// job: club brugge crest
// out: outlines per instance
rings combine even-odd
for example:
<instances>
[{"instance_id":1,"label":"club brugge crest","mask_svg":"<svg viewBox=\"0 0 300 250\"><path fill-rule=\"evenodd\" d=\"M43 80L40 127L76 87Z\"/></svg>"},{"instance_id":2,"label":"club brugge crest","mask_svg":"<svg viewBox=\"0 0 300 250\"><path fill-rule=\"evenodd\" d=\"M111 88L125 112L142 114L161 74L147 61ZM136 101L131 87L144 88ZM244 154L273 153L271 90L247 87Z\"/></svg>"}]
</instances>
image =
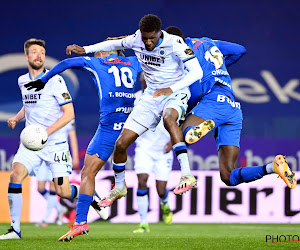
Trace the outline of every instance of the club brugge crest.
<instances>
[{"instance_id":1,"label":"club brugge crest","mask_svg":"<svg viewBox=\"0 0 300 250\"><path fill-rule=\"evenodd\" d=\"M161 48L159 51L159 56L165 56L166 52L164 48Z\"/></svg>"}]
</instances>

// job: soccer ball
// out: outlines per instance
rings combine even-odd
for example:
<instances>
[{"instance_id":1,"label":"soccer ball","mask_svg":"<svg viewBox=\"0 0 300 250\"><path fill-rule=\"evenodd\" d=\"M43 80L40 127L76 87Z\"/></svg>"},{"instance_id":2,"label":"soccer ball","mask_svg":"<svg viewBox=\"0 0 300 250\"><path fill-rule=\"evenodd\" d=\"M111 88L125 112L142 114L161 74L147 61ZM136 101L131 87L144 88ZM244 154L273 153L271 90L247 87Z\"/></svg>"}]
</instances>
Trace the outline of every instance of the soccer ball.
<instances>
[{"instance_id":1,"label":"soccer ball","mask_svg":"<svg viewBox=\"0 0 300 250\"><path fill-rule=\"evenodd\" d=\"M24 128L21 133L21 136L20 136L22 144L28 149L31 150L36 151L40 150L45 146L48 139L48 135L46 131L41 125L37 125L33 124L34 125L29 125Z\"/></svg>"}]
</instances>

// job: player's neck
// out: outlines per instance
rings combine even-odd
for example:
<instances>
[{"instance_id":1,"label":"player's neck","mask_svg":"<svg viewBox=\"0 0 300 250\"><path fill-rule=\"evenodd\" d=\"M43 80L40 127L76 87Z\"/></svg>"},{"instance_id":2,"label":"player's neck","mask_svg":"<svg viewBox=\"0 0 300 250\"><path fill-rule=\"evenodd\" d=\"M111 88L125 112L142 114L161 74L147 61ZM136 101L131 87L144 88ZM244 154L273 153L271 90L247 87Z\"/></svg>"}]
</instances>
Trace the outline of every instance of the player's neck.
<instances>
[{"instance_id":1,"label":"player's neck","mask_svg":"<svg viewBox=\"0 0 300 250\"><path fill-rule=\"evenodd\" d=\"M29 67L29 73L32 80L33 80L44 71L44 67L43 67L38 70L32 69L34 68Z\"/></svg>"}]
</instances>

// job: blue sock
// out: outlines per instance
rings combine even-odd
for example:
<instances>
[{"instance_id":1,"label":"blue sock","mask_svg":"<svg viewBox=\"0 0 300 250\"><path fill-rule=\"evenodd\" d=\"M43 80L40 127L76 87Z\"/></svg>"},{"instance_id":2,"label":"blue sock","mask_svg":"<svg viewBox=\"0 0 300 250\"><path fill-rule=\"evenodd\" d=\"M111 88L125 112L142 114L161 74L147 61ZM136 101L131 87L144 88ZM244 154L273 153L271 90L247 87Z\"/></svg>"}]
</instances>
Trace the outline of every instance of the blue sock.
<instances>
[{"instance_id":1,"label":"blue sock","mask_svg":"<svg viewBox=\"0 0 300 250\"><path fill-rule=\"evenodd\" d=\"M85 222L87 221L87 217L90 205L92 203L93 199L93 197L85 194L79 194L79 195L76 212L76 223L80 224L81 222Z\"/></svg>"},{"instance_id":2,"label":"blue sock","mask_svg":"<svg viewBox=\"0 0 300 250\"><path fill-rule=\"evenodd\" d=\"M195 126L188 126L183 132L184 137L185 137L188 131L192 128L197 127Z\"/></svg>"},{"instance_id":3,"label":"blue sock","mask_svg":"<svg viewBox=\"0 0 300 250\"><path fill-rule=\"evenodd\" d=\"M231 185L234 186L235 186L241 183L254 181L263 177L263 176L268 174L266 170L266 165L261 166L247 167L242 168L238 168L231 171L230 180Z\"/></svg>"}]
</instances>

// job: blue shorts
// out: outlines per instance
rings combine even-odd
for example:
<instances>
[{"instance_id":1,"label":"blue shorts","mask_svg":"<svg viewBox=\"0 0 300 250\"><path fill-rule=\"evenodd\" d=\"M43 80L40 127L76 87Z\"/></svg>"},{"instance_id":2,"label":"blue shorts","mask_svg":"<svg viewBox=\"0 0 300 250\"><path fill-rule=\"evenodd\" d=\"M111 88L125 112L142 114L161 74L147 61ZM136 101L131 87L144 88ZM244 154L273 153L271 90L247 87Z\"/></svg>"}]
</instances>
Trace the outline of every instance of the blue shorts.
<instances>
[{"instance_id":1,"label":"blue shorts","mask_svg":"<svg viewBox=\"0 0 300 250\"><path fill-rule=\"evenodd\" d=\"M101 159L106 162L112 153L114 148L114 146L116 141L119 136L123 126L115 127L114 124L110 125L101 125L100 123L95 134L88 146L86 153L90 155L94 155L95 154Z\"/></svg>"},{"instance_id":2,"label":"blue shorts","mask_svg":"<svg viewBox=\"0 0 300 250\"><path fill-rule=\"evenodd\" d=\"M212 130L215 131L215 137L217 145L217 149L219 150L219 147L223 145L230 145L240 147L240 137L242 126L242 122L243 118L240 103L234 101L234 98L225 95L221 92L216 93L211 93L206 95L197 105L190 113L202 118L206 120L211 119L215 122L215 128Z\"/></svg>"}]
</instances>

